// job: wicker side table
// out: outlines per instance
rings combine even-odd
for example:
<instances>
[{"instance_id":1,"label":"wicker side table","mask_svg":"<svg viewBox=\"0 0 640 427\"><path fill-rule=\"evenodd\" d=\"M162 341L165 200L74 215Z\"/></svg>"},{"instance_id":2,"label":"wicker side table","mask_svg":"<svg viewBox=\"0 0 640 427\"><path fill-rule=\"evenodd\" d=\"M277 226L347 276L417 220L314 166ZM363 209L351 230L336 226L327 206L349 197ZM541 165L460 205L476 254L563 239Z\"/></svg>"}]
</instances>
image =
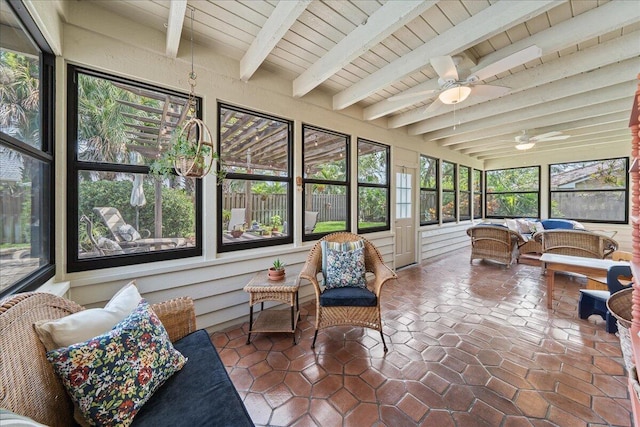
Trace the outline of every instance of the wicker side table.
<instances>
[{"instance_id":1,"label":"wicker side table","mask_svg":"<svg viewBox=\"0 0 640 427\"><path fill-rule=\"evenodd\" d=\"M244 288L244 291L249 292L249 304L250 308L249 329L247 340L247 344L250 344L251 333L264 332L287 332L293 334L293 341L296 345L296 335L295 333L300 311L298 297L299 281L297 275L291 275L285 276L285 279L280 281L272 281L268 279L267 271L262 272L258 272ZM291 309L274 309L264 310L264 301L277 301L289 305ZM253 308L256 303L261 303L261 311L254 323Z\"/></svg>"}]
</instances>

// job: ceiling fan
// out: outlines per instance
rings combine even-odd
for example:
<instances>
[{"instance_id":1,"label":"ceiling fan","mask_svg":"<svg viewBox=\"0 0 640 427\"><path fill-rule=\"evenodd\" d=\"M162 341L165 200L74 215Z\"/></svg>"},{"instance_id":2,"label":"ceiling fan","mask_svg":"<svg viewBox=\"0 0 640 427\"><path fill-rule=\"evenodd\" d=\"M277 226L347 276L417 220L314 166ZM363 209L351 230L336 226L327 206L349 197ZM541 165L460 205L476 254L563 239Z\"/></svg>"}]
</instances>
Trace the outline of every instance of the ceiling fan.
<instances>
[{"instance_id":1,"label":"ceiling fan","mask_svg":"<svg viewBox=\"0 0 640 427\"><path fill-rule=\"evenodd\" d=\"M461 61L461 56L440 56L431 58L430 63L438 75L438 89L432 89L415 92L407 92L393 96L387 99L393 101L411 97L437 94L437 98L426 108L425 112L432 112L444 104L453 105L465 101L470 95L488 98L494 98L504 95L509 92L510 88L500 86L477 84L482 80L509 70L541 56L542 51L538 46L533 45L486 66L461 80L457 67Z\"/></svg>"},{"instance_id":2,"label":"ceiling fan","mask_svg":"<svg viewBox=\"0 0 640 427\"><path fill-rule=\"evenodd\" d=\"M561 140L565 140L571 137L568 135L562 135L562 132L558 131L554 131L534 136L529 135L526 130L523 130L521 135L516 136L515 139L516 144L515 148L519 150L527 150L531 148L538 142L552 141Z\"/></svg>"}]
</instances>

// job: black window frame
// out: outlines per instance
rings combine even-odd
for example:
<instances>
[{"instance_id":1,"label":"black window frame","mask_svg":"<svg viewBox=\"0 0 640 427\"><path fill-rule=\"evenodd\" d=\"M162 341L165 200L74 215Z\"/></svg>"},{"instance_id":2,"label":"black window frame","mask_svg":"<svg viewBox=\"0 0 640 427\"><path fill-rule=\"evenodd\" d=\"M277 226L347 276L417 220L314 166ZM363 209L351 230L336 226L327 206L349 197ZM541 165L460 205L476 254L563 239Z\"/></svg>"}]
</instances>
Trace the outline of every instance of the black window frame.
<instances>
[{"instance_id":1,"label":"black window frame","mask_svg":"<svg viewBox=\"0 0 640 427\"><path fill-rule=\"evenodd\" d=\"M504 168L484 171L484 202L483 206L485 214L485 218L540 218L540 212L541 202L540 198L541 190L541 168L538 164L537 166L531 166ZM516 191L494 192L489 192L487 187L489 179L488 181L487 175L492 172L505 170L526 169L530 168L534 168L538 170L538 182L537 191ZM537 214L533 216L528 215L524 216L496 215L489 215L489 211L487 205L490 194L525 194L528 193L537 193Z\"/></svg>"},{"instance_id":2,"label":"black window frame","mask_svg":"<svg viewBox=\"0 0 640 427\"><path fill-rule=\"evenodd\" d=\"M483 218L483 210L484 206L483 199L483 190L484 174L482 170L473 168L472 173L473 177L472 182L472 198L473 196L472 204L474 207L476 206L475 201L476 197L479 197L480 201L479 206L480 208L478 213L474 208L473 211L473 219L479 219ZM479 176L477 187L475 178L476 172ZM477 192L476 187L478 190Z\"/></svg>"},{"instance_id":3,"label":"black window frame","mask_svg":"<svg viewBox=\"0 0 640 427\"><path fill-rule=\"evenodd\" d=\"M420 190L420 210L422 210L422 192L434 193L435 197L435 207L436 219L429 221L422 221L423 214L420 214L420 226L426 225L439 224L441 217L440 199L441 200L439 189L440 187L440 177L441 173L440 168L440 160L434 157L424 155L420 155L420 172L419 176ZM422 187L422 159L428 159L435 162L435 187Z\"/></svg>"},{"instance_id":4,"label":"black window frame","mask_svg":"<svg viewBox=\"0 0 640 427\"><path fill-rule=\"evenodd\" d=\"M458 191L458 198L457 202L458 214L458 221L467 221L472 219L472 207L473 203L472 192L472 167L463 165L458 165L458 175L457 179ZM468 205L468 215L463 216L460 208L460 204L462 200L461 196L463 193L467 195ZM467 190L461 190L461 182L462 175L461 171L464 167L467 171Z\"/></svg>"},{"instance_id":5,"label":"black window frame","mask_svg":"<svg viewBox=\"0 0 640 427\"><path fill-rule=\"evenodd\" d=\"M40 110L40 137L41 149L34 148L28 144L0 131L0 145L41 162L48 166L48 173L37 183L41 187L39 216L34 216L32 211L31 224L40 224L42 231L39 235L42 239L41 247L44 252L43 257L46 261L36 269L0 292L0 298L18 292L33 291L55 276L56 272L55 247L55 202L56 198L55 189L55 95L55 54L35 22L20 0L7 0L8 6L22 25L25 31L39 51L40 68L39 72Z\"/></svg>"},{"instance_id":6,"label":"black window frame","mask_svg":"<svg viewBox=\"0 0 640 427\"><path fill-rule=\"evenodd\" d=\"M132 253L79 259L78 252L79 235L78 206L79 189L78 184L78 173L82 171L115 172L137 174L150 174L150 166L79 161L77 156L78 112L78 74L83 74L125 84L184 98L188 98L189 94L172 90L73 64L67 64L67 184L68 188L67 209L67 272L75 272L116 267L201 256L203 252L202 213L203 205L203 190L202 179L195 179L195 234L196 242L195 246L139 253ZM202 119L202 99L195 96L196 112L196 117Z\"/></svg>"},{"instance_id":7,"label":"black window frame","mask_svg":"<svg viewBox=\"0 0 640 427\"><path fill-rule=\"evenodd\" d=\"M359 234L390 230L390 200L391 194L390 181L391 177L390 172L390 146L363 138L358 137L356 142L358 149L361 142L366 144L373 145L383 148L385 150L386 164L386 183L384 184L361 182L359 178L359 163L358 161L357 172L357 212L360 213L360 188L368 188L385 189L387 194L386 215L386 224L383 226L375 227L361 228L358 220L358 225L357 229Z\"/></svg>"},{"instance_id":8,"label":"black window frame","mask_svg":"<svg viewBox=\"0 0 640 427\"><path fill-rule=\"evenodd\" d=\"M218 101L217 106L217 117L221 117L222 108L230 109L244 114L248 114L267 119L281 121L287 124L288 130L288 147L289 153L287 165L287 176L283 177L267 175L257 175L244 173L230 172L224 172L224 180L262 181L266 182L271 181L287 183L288 192L287 197L287 212L288 218L293 218L293 206L294 180L293 175L294 143L294 121L278 116L244 108L229 103ZM224 253L256 248L276 246L293 243L294 228L292 224L288 224L288 233L282 237L245 241L223 244L223 196L222 185L217 185L217 219L216 223L217 235L217 253ZM221 154L221 123L219 123L217 133L217 152ZM220 163L224 163L222 156ZM218 171L221 167L218 163Z\"/></svg>"},{"instance_id":9,"label":"black window frame","mask_svg":"<svg viewBox=\"0 0 640 427\"><path fill-rule=\"evenodd\" d=\"M569 162L553 163L548 165L549 186L548 187L548 218L561 219L569 219L577 221L595 223L620 224L628 224L630 207L629 201L630 181L629 173L625 173L625 185L624 189L613 190L611 189L573 190L569 189L557 190L553 190L551 185L552 179L551 171L553 166L558 165L579 163L600 162L620 160L624 160L625 164L623 171L629 171L629 157L620 157ZM568 218L552 216L552 195L555 193L588 193L611 192L611 191L624 192L624 201L625 205L624 214L624 220L600 220L584 218Z\"/></svg>"},{"instance_id":10,"label":"black window frame","mask_svg":"<svg viewBox=\"0 0 640 427\"><path fill-rule=\"evenodd\" d=\"M302 138L302 160L304 165L305 155L304 140L305 130L309 129L334 135L345 138L345 159L346 165L345 178L344 182L328 180L324 180L315 178L308 178L303 174L302 184L303 192L302 211L303 225L302 230L305 230L304 217L304 212L306 204L306 199L307 195L305 191L307 184L332 185L336 185L345 186L346 190L345 196L347 201L346 206L346 210L345 229L321 233L314 232L307 234L303 231L302 236L302 241L309 241L316 240L328 234L339 231L351 231L351 149L351 136L347 134L320 127L305 123L303 123L301 132Z\"/></svg>"},{"instance_id":11,"label":"black window frame","mask_svg":"<svg viewBox=\"0 0 640 427\"><path fill-rule=\"evenodd\" d=\"M440 215L441 217L442 223L449 223L458 221L458 180L458 175L457 164L453 162L442 160L441 163L441 174L440 187L442 192L440 209L441 213ZM449 194L453 194L453 199L454 213L453 218L449 219L444 219L444 207L445 193ZM452 181L453 183L453 189L445 189L443 184L444 170L445 164L449 164L452 165L453 175Z\"/></svg>"}]
</instances>

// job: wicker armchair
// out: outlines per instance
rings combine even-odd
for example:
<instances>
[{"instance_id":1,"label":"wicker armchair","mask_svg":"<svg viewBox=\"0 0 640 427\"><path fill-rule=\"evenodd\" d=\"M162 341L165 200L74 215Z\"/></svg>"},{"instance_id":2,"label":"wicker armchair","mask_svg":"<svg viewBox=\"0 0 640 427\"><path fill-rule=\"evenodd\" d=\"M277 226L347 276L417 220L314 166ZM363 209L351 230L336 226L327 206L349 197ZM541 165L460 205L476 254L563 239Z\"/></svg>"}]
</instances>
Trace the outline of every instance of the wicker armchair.
<instances>
[{"instance_id":1,"label":"wicker armchair","mask_svg":"<svg viewBox=\"0 0 640 427\"><path fill-rule=\"evenodd\" d=\"M71 301L46 293L23 293L12 296L0 301L0 406L50 426L74 426L72 402L48 361L44 347L33 328L33 324L40 320L51 320L60 318L84 309L83 307ZM196 330L196 323L193 302L190 298L180 298L151 306L163 324L173 342Z\"/></svg>"},{"instance_id":2,"label":"wicker armchair","mask_svg":"<svg viewBox=\"0 0 640 427\"><path fill-rule=\"evenodd\" d=\"M524 243L522 236L518 233L502 226L480 225L468 228L466 233L470 236L472 247L470 261L471 263L475 259L485 259L505 264L509 267L514 261L517 262L518 254L518 246Z\"/></svg>"},{"instance_id":3,"label":"wicker armchair","mask_svg":"<svg viewBox=\"0 0 640 427\"><path fill-rule=\"evenodd\" d=\"M543 253L547 253L603 259L618 249L618 243L613 239L597 233L583 230L569 230L555 229L542 231L534 234L533 239L541 244Z\"/></svg>"},{"instance_id":4,"label":"wicker armchair","mask_svg":"<svg viewBox=\"0 0 640 427\"><path fill-rule=\"evenodd\" d=\"M313 284L316 296L316 328L312 345L314 349L319 330L327 327L345 325L359 326L373 329L380 332L385 353L387 348L382 330L382 325L380 305L380 298L383 285L388 281L397 277L395 273L385 265L381 255L376 247L369 241L358 235L346 232L338 232L326 236L316 243L309 253L307 260L300 274L300 278L308 280ZM328 305L321 303L322 292L327 292L320 284L317 277L322 271L322 249L321 244L323 240L342 243L363 240L365 244L365 265L366 271L373 274L376 278L368 281L368 289L375 297L375 305L370 306L340 305Z\"/></svg>"}]
</instances>

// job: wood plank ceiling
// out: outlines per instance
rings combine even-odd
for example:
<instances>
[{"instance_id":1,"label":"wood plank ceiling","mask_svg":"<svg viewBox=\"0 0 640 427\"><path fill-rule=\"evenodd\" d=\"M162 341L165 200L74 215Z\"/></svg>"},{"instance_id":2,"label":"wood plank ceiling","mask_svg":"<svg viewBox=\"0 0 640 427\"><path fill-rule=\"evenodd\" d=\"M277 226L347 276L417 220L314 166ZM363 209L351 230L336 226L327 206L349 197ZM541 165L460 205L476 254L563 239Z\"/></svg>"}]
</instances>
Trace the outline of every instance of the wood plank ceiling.
<instances>
[{"instance_id":1,"label":"wood plank ceiling","mask_svg":"<svg viewBox=\"0 0 640 427\"><path fill-rule=\"evenodd\" d=\"M256 0L233 1L151 0L121 1L88 0L147 27L167 27L167 56L176 56L180 42L187 43L191 32L190 8L194 8L194 42L240 61L240 78L246 81L261 67L292 81L292 96L301 97L316 89L331 95L336 112L355 104L361 107L363 120L373 120L390 128L405 128L408 133L482 160L574 149L578 147L629 142L628 123L636 76L640 70L640 8L635 0L542 0L524 1L464 0L386 1L372 0L292 1ZM432 104L442 90L431 58L451 55L456 62L460 81L472 88L470 97L456 105ZM528 136L552 133L569 138L537 142L532 151L515 150L516 140L525 130ZM508 87L507 94L486 96L480 83ZM538 53L520 63L511 55L535 45ZM481 80L468 84L465 79L476 74Z\"/></svg>"}]
</instances>

